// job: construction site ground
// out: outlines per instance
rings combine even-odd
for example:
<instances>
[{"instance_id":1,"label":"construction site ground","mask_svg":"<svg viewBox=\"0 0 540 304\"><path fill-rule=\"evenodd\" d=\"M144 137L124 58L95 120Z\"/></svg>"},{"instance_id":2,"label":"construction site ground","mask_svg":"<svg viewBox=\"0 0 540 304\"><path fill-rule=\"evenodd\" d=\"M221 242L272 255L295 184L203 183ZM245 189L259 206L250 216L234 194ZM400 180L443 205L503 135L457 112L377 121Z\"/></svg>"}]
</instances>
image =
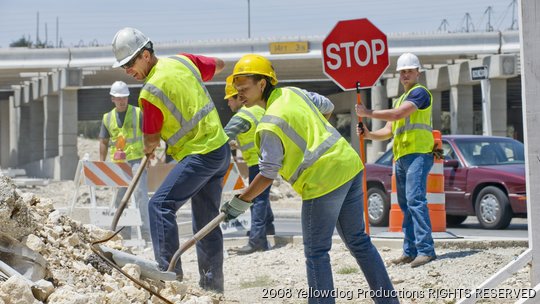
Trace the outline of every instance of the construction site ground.
<instances>
[{"instance_id":1,"label":"construction site ground","mask_svg":"<svg viewBox=\"0 0 540 304\"><path fill-rule=\"evenodd\" d=\"M45 278L53 283L54 289L43 303L160 303L146 292L139 289L126 279L114 271L109 274L100 273L88 263L89 243L92 239L106 236L106 231L61 218L57 212L49 213L53 210L68 206L73 194L73 181L50 182L46 186L17 187L17 201L28 206L28 215L39 224L27 226L27 230L15 227L8 227L13 234L13 228L21 233L13 236L45 256L50 268ZM521 296L530 292L529 264L495 288L481 291L475 290L479 285L527 249L527 240L463 238L456 240L436 239L437 260L413 270L409 265L391 265L390 260L401 255L401 239L372 238L387 266L387 270L402 303L454 303L468 292L482 292L480 303L513 303ZM274 246L271 250L242 256L234 254L229 250L247 243L247 238L226 238L224 259L225 294L214 294L197 288L199 277L194 247L182 255L184 282L158 284L162 294L176 303L307 303L307 297L311 292L307 287L302 241L301 237L282 236L278 234L270 240ZM369 288L359 268L340 240L336 238L330 254L334 279L337 303L371 303ZM301 200L286 183L281 183L274 186L272 206L278 215L280 211L290 212L300 208ZM23 285L10 279L6 282L0 282L0 303L41 303L30 299ZM98 141L79 138L79 154L90 153L90 159L97 159ZM153 259L153 251L148 247L144 249L131 247L131 252L148 259ZM98 200L109 202L110 191L101 190L97 192ZM88 193L82 191L78 201L83 204L88 203ZM126 250L118 239L111 246Z\"/></svg>"}]
</instances>

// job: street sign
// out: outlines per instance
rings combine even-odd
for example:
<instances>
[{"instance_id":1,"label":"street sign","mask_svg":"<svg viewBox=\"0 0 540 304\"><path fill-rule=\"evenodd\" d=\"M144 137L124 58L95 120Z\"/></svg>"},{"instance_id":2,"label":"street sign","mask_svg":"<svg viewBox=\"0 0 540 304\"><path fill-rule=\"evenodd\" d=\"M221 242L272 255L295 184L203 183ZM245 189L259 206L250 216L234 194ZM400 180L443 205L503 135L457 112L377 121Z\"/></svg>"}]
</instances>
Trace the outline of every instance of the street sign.
<instances>
[{"instance_id":1,"label":"street sign","mask_svg":"<svg viewBox=\"0 0 540 304\"><path fill-rule=\"evenodd\" d=\"M481 66L477 67L472 67L471 70L471 80L481 80L488 79L488 67L486 66Z\"/></svg>"},{"instance_id":2,"label":"street sign","mask_svg":"<svg viewBox=\"0 0 540 304\"><path fill-rule=\"evenodd\" d=\"M282 54L303 53L308 53L309 51L309 45L307 41L297 41L293 42L271 42L269 45L270 54Z\"/></svg>"},{"instance_id":3,"label":"street sign","mask_svg":"<svg viewBox=\"0 0 540 304\"><path fill-rule=\"evenodd\" d=\"M323 72L344 90L351 90L356 89L356 83L360 82L360 88L365 88L373 86L387 68L389 64L388 47L386 35L377 28L367 18L348 20L338 22L325 39L322 44L323 60Z\"/></svg>"}]
</instances>

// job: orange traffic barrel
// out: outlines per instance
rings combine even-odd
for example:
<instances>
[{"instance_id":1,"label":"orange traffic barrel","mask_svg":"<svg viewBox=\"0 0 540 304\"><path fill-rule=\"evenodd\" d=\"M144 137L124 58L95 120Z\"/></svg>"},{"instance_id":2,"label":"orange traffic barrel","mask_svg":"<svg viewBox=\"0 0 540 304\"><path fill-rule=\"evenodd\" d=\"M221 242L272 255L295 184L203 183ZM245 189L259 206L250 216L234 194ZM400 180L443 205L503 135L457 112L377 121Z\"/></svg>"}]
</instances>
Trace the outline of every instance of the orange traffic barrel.
<instances>
[{"instance_id":1,"label":"orange traffic barrel","mask_svg":"<svg viewBox=\"0 0 540 304\"><path fill-rule=\"evenodd\" d=\"M444 189L444 160L434 157L434 163L427 177L427 199L430 218L432 226L432 232L446 232L446 226L445 196ZM395 165L394 163L391 181L392 188L391 195L391 207L389 217L389 232L398 232L402 231L403 214L398 202L395 174ZM439 149L442 149L442 144L441 133L437 129L432 131L435 143Z\"/></svg>"}]
</instances>

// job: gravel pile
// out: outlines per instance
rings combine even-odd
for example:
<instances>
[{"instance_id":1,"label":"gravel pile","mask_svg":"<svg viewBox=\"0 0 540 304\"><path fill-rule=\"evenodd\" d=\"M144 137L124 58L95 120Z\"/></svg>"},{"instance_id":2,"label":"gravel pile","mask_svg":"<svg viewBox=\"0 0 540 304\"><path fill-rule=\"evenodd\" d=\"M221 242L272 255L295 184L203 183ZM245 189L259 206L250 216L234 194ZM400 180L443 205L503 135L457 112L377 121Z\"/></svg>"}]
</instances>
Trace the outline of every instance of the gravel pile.
<instances>
[{"instance_id":1,"label":"gravel pile","mask_svg":"<svg viewBox=\"0 0 540 304\"><path fill-rule=\"evenodd\" d=\"M98 257L93 256L90 247L92 241L105 238L110 232L91 225L83 225L55 211L51 199L42 199L30 193L21 193L8 177L0 177L0 231L6 235L20 241L29 248L42 255L46 259L45 292L36 299L29 284L24 280L15 276L0 284L0 303L15 304L44 303L66 304L89 303L97 304L114 303L162 303L143 288L142 289L116 271L103 267ZM210 294L188 284L174 281L165 283L145 280L145 284L175 303L219 303L221 295ZM111 248L130 252L127 248L123 247L120 236L104 244ZM138 265L129 264L122 268L136 278L140 278L140 269Z\"/></svg>"}]
</instances>

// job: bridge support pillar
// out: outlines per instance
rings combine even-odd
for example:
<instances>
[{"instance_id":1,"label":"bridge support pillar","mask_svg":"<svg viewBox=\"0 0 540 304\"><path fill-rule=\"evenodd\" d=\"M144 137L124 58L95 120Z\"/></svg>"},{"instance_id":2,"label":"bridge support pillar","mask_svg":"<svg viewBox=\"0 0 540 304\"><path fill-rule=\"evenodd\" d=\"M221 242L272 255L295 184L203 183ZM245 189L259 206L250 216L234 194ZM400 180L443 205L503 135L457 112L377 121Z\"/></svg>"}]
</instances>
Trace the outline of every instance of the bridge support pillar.
<instances>
[{"instance_id":1,"label":"bridge support pillar","mask_svg":"<svg viewBox=\"0 0 540 304\"><path fill-rule=\"evenodd\" d=\"M59 117L58 140L58 149L59 155L55 157L54 178L60 180L73 179L79 158L77 151L77 138L78 122L77 106L78 108L77 90L69 89L61 89L59 96Z\"/></svg>"}]
</instances>

